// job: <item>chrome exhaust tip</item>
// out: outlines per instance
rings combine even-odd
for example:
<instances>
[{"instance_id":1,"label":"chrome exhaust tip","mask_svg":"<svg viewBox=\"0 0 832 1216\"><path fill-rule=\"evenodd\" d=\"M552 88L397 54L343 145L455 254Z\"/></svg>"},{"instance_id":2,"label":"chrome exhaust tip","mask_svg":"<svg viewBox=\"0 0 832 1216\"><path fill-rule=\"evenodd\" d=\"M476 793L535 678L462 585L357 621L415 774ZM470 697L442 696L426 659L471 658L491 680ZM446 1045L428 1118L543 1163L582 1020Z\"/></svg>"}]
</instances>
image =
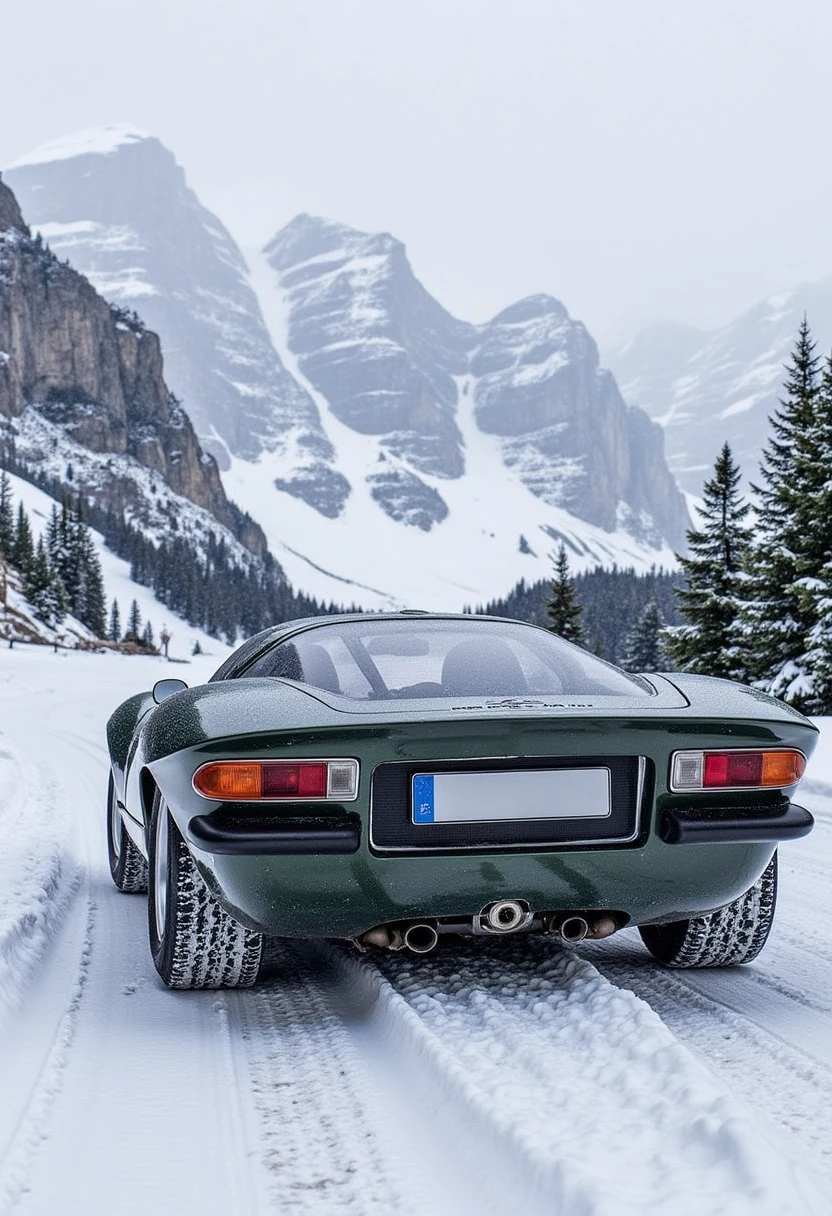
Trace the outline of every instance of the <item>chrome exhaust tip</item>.
<instances>
[{"instance_id":1,"label":"chrome exhaust tip","mask_svg":"<svg viewBox=\"0 0 832 1216\"><path fill-rule=\"evenodd\" d=\"M404 944L411 952L418 954L425 954L431 952L436 946L438 942L438 931L433 925L426 923L416 923L406 929L403 936Z\"/></svg>"},{"instance_id":2,"label":"chrome exhaust tip","mask_svg":"<svg viewBox=\"0 0 832 1216\"><path fill-rule=\"evenodd\" d=\"M556 931L564 942L571 944L579 942L585 938L589 932L589 924L584 917L577 915L571 915L563 918L558 924Z\"/></svg>"},{"instance_id":3,"label":"chrome exhaust tip","mask_svg":"<svg viewBox=\"0 0 832 1216\"><path fill-rule=\"evenodd\" d=\"M482 911L480 915L480 922L487 931L494 933L510 933L526 926L532 917L527 905L520 901L511 899L497 901L487 906Z\"/></svg>"}]
</instances>

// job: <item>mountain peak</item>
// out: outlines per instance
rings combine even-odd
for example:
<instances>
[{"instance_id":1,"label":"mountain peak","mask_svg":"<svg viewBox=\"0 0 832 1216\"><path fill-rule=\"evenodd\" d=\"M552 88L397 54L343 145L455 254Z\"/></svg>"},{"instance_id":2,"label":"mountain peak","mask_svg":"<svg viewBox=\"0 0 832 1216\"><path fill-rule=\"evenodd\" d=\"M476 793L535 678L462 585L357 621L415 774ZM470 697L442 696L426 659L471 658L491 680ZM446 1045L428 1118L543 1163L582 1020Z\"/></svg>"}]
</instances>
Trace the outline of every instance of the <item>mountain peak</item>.
<instances>
[{"instance_id":1,"label":"mountain peak","mask_svg":"<svg viewBox=\"0 0 832 1216\"><path fill-rule=\"evenodd\" d=\"M358 255L388 255L404 250L403 244L387 232L369 233L340 222L307 213L300 213L279 230L266 247L265 252L270 261L276 260L284 268L314 258L319 259L326 256L332 256L347 260Z\"/></svg>"},{"instance_id":2,"label":"mountain peak","mask_svg":"<svg viewBox=\"0 0 832 1216\"><path fill-rule=\"evenodd\" d=\"M8 170L90 155L108 155L127 145L154 139L149 133L126 124L116 124L83 129L53 141L46 142L7 166Z\"/></svg>"},{"instance_id":3,"label":"mountain peak","mask_svg":"<svg viewBox=\"0 0 832 1216\"><path fill-rule=\"evenodd\" d=\"M16 198L13 192L0 179L0 233L12 228L26 233L27 229Z\"/></svg>"}]
</instances>

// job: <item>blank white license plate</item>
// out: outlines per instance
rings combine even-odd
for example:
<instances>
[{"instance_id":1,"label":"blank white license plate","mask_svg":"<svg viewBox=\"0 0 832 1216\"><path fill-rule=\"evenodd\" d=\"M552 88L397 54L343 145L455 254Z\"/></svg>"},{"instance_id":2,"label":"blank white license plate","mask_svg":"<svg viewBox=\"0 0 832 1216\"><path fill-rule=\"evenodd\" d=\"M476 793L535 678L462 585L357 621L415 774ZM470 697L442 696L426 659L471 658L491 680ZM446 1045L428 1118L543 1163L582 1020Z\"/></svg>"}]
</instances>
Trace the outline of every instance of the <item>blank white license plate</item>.
<instances>
[{"instance_id":1,"label":"blank white license plate","mask_svg":"<svg viewBox=\"0 0 832 1216\"><path fill-rule=\"evenodd\" d=\"M461 823L547 819L592 819L609 817L611 811L610 774L608 768L582 768L576 769L498 771L462 773L419 773L412 776L412 820L414 824Z\"/></svg>"}]
</instances>

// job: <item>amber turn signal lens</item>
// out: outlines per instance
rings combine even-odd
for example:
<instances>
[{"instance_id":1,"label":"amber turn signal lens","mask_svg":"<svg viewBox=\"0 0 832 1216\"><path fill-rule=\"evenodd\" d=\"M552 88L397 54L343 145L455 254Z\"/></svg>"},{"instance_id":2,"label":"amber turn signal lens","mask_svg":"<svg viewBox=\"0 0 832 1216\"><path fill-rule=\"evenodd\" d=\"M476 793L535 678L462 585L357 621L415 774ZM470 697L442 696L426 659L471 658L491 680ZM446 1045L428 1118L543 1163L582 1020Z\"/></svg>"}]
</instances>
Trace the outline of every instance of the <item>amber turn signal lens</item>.
<instances>
[{"instance_id":1,"label":"amber turn signal lens","mask_svg":"<svg viewBox=\"0 0 832 1216\"><path fill-rule=\"evenodd\" d=\"M226 800L257 799L261 797L262 784L261 765L254 763L232 762L218 762L208 764L199 769L194 777L194 786L199 793L208 798Z\"/></svg>"},{"instance_id":2,"label":"amber turn signal lens","mask_svg":"<svg viewBox=\"0 0 832 1216\"><path fill-rule=\"evenodd\" d=\"M785 787L794 784L800 780L805 770L806 763L805 758L800 752L795 751L763 752L763 761L761 786Z\"/></svg>"}]
</instances>

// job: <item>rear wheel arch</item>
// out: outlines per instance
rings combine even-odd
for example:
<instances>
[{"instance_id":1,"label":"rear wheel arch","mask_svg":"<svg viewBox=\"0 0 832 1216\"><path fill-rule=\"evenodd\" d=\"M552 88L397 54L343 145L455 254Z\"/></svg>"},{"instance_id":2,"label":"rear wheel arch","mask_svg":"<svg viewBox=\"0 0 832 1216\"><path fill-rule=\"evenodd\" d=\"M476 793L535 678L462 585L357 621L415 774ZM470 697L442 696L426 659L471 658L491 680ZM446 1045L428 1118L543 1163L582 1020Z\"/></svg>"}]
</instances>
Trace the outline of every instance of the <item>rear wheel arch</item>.
<instances>
[{"instance_id":1,"label":"rear wheel arch","mask_svg":"<svg viewBox=\"0 0 832 1216\"><path fill-rule=\"evenodd\" d=\"M158 787L151 771L148 767L143 767L139 776L139 784L141 803L141 807L145 831L149 828L154 801Z\"/></svg>"}]
</instances>

